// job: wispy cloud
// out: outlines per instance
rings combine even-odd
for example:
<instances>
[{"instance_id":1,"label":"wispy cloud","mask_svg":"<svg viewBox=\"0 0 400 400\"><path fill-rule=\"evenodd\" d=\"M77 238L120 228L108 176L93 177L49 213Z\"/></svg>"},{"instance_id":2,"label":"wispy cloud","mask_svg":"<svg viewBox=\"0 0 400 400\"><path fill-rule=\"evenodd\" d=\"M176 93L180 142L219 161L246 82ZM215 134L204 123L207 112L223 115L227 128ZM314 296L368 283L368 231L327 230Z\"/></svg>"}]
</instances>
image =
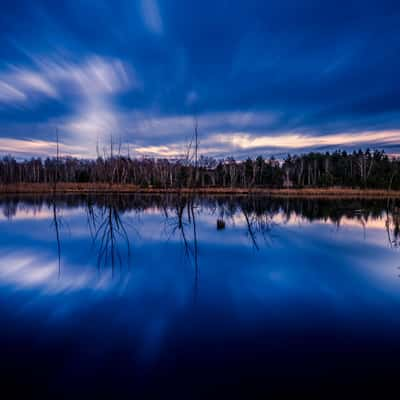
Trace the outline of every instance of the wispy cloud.
<instances>
[{"instance_id":1,"label":"wispy cloud","mask_svg":"<svg viewBox=\"0 0 400 400\"><path fill-rule=\"evenodd\" d=\"M160 10L158 5L157 0L141 0L140 3L141 12L144 23L148 30L155 34L163 34L163 25L161 17Z\"/></svg>"},{"instance_id":2,"label":"wispy cloud","mask_svg":"<svg viewBox=\"0 0 400 400\"><path fill-rule=\"evenodd\" d=\"M140 84L132 67L128 66L118 59L106 59L96 56L89 56L80 63L68 62L62 59L47 57L34 57L34 64L29 67L16 65L12 65L7 71L0 72L0 101L8 105L12 106L14 102L29 101L32 94L38 94L45 98L53 98L71 96L77 98L113 95L140 86Z\"/></svg>"},{"instance_id":3,"label":"wispy cloud","mask_svg":"<svg viewBox=\"0 0 400 400\"><path fill-rule=\"evenodd\" d=\"M8 71L0 73L0 103L4 106L19 106L23 103L27 103L31 101L33 96L38 96L44 98L55 98L59 96L56 89L54 83L50 82L44 71L36 71L32 69L23 68L16 66L12 66Z\"/></svg>"},{"instance_id":4,"label":"wispy cloud","mask_svg":"<svg viewBox=\"0 0 400 400\"><path fill-rule=\"evenodd\" d=\"M96 95L117 94L139 84L132 67L117 59L107 59L97 56L88 56L82 63L68 62L62 59L42 58L35 58L35 62L41 72L45 76L67 94L80 95Z\"/></svg>"},{"instance_id":5,"label":"wispy cloud","mask_svg":"<svg viewBox=\"0 0 400 400\"><path fill-rule=\"evenodd\" d=\"M60 121L63 131L76 138L81 144L92 147L97 137L101 137L107 134L114 133L120 130L119 114L114 103L114 96L119 93L138 88L141 86L132 67L126 65L119 60L107 60L97 57L92 57L81 65L70 64L44 63L43 68L49 75L54 77L66 85L65 91L72 90L75 98L74 113Z\"/></svg>"},{"instance_id":6,"label":"wispy cloud","mask_svg":"<svg viewBox=\"0 0 400 400\"><path fill-rule=\"evenodd\" d=\"M0 104L5 103L9 104L10 103L14 104L15 103L19 103L24 101L28 98L27 97L24 93L13 86L1 80L0 81Z\"/></svg>"},{"instance_id":7,"label":"wispy cloud","mask_svg":"<svg viewBox=\"0 0 400 400\"><path fill-rule=\"evenodd\" d=\"M49 81L43 74L25 69L19 69L17 68L11 75L9 79L14 82L16 86L28 93L33 92L39 93L49 97L54 98L58 97L58 94L54 84L50 83Z\"/></svg>"},{"instance_id":8,"label":"wispy cloud","mask_svg":"<svg viewBox=\"0 0 400 400\"><path fill-rule=\"evenodd\" d=\"M199 115L198 120L199 126L200 150L201 154L220 157L226 155L232 155L240 157L255 155L260 153L272 155L279 155L294 151L303 151L316 149L327 150L337 147L343 148L395 146L400 143L400 130L385 130L350 132L331 134L307 134L300 132L290 132L274 131L268 134L268 126L273 127L279 122L279 116L266 112L228 112ZM117 112L113 113L101 112L92 116L87 112L87 118L81 121L72 121L65 125L65 129L73 130L81 132L92 133L105 131L119 135L124 143L130 144L132 154L159 157L182 157L193 134L194 124L194 119L192 115L180 116L166 116L152 117L148 114L139 112Z\"/></svg>"},{"instance_id":9,"label":"wispy cloud","mask_svg":"<svg viewBox=\"0 0 400 400\"><path fill-rule=\"evenodd\" d=\"M318 135L310 136L295 134L285 134L274 136L254 136L244 133L217 134L208 138L206 142L213 143L219 143L222 145L227 145L231 148L236 148L250 150L266 147L274 148L299 149L303 148L340 146L353 145L365 145L377 143L385 143L387 144L400 142L400 131L380 131L376 132L363 132L346 134Z\"/></svg>"},{"instance_id":10,"label":"wispy cloud","mask_svg":"<svg viewBox=\"0 0 400 400\"><path fill-rule=\"evenodd\" d=\"M268 134L268 126L273 127L279 120L279 116L266 112L240 112L226 113L201 114L198 118L199 124L200 154L219 157L231 155L239 158L261 154L268 155L282 155L292 151L301 152L311 150L330 150L335 148L392 148L388 153L400 151L400 130L385 130L350 132L322 135L278 131ZM131 155L141 156L177 158L184 156L189 142L193 134L194 124L193 116L163 116L153 117L148 113L129 111L123 112L104 102L102 97L90 96L82 103L82 108L70 117L52 121L52 125L58 126L63 132L69 132L69 144L63 144L61 150L65 155L89 157L95 156L95 144L99 138L101 147L109 145L109 134L113 134L115 139L122 142L124 151L130 146ZM39 156L55 154L56 141L36 140L22 140L10 138L0 138L0 154L16 154L21 157L31 155ZM267 126L266 133L262 131Z\"/></svg>"},{"instance_id":11,"label":"wispy cloud","mask_svg":"<svg viewBox=\"0 0 400 400\"><path fill-rule=\"evenodd\" d=\"M61 131L73 137L83 145L93 144L98 136L118 131L122 127L119 123L119 115L114 102L114 95L142 87L133 68L117 59L107 59L97 56L90 56L78 63L74 62L68 62L58 57L35 57L31 68L13 65L6 71L0 73L0 103L5 107L25 106L33 109L38 103L48 100L52 101L56 100L63 101L70 99L70 113L57 120L51 122L59 127ZM3 146L0 150L4 152L9 150Z\"/></svg>"},{"instance_id":12,"label":"wispy cloud","mask_svg":"<svg viewBox=\"0 0 400 400\"><path fill-rule=\"evenodd\" d=\"M42 156L55 155L57 144L55 141L38 140L33 140L26 139L26 140L10 138L0 138L0 154L5 155L9 154L16 155L23 158L27 158L33 156ZM93 156L84 146L67 144L60 143L60 148L61 154L65 156L74 156L78 157L87 156Z\"/></svg>"},{"instance_id":13,"label":"wispy cloud","mask_svg":"<svg viewBox=\"0 0 400 400\"><path fill-rule=\"evenodd\" d=\"M351 149L371 147L399 146L400 140L400 131L378 131L374 132L362 132L356 133L309 136L297 134L280 134L273 136L266 135L258 136L246 133L232 132L226 132L222 134L212 134L200 139L201 140L200 153L204 155L219 157L229 154L241 158L249 156L254 156L259 154L281 156L294 151L300 152L316 150L323 151L331 150L336 148ZM154 145L133 146L133 149L137 154L158 157L181 157L185 152L187 143L181 140L160 146Z\"/></svg>"}]
</instances>

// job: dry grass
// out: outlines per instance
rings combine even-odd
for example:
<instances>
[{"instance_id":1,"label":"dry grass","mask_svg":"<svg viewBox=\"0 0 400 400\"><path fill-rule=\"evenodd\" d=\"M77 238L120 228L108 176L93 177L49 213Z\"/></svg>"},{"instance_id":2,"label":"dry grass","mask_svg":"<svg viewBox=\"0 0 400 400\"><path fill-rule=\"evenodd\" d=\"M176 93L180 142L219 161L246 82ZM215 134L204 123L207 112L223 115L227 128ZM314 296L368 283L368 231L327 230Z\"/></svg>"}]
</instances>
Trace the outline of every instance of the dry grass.
<instances>
[{"instance_id":1,"label":"dry grass","mask_svg":"<svg viewBox=\"0 0 400 400\"><path fill-rule=\"evenodd\" d=\"M101 193L124 192L136 192L138 188L134 185L112 185L104 183L58 183L55 188L53 184L37 183L39 184L25 183L27 184L18 184L0 185L0 193L6 193L10 194L15 193L29 193L33 194L38 193L52 193L55 191L58 193L94 193L98 192Z\"/></svg>"},{"instance_id":2,"label":"dry grass","mask_svg":"<svg viewBox=\"0 0 400 400\"><path fill-rule=\"evenodd\" d=\"M332 187L334 188L316 188L294 189L243 188L232 188L212 187L192 189L179 189L141 188L134 185L112 185L105 183L57 183L56 192L62 194L111 193L151 193L155 194L166 193L181 193L186 194L193 193L225 195L236 195L259 194L280 197L311 197L326 198L337 197L358 198L365 197L372 198L393 197L400 198L400 191L393 191L369 189L355 189ZM0 185L0 193L5 194L36 194L53 193L54 189L53 185L49 184L11 184L9 185Z\"/></svg>"}]
</instances>

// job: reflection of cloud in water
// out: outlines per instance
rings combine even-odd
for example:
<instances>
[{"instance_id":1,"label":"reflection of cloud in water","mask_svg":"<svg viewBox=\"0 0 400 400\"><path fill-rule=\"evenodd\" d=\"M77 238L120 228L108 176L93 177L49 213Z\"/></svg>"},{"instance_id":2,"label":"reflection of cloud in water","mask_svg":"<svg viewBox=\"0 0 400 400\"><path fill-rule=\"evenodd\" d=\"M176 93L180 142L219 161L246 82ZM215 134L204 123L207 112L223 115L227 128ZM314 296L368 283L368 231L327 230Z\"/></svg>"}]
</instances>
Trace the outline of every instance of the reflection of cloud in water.
<instances>
[{"instance_id":1,"label":"reflection of cloud in water","mask_svg":"<svg viewBox=\"0 0 400 400\"><path fill-rule=\"evenodd\" d=\"M10 216L5 212L5 208L3 206L3 213L0 213L0 221L19 220L49 220L53 219L53 210L49 207L32 208L28 207L21 206L16 208L14 212ZM79 215L83 212L81 208L73 208L69 209L64 207L62 210L62 215L66 217Z\"/></svg>"},{"instance_id":2,"label":"reflection of cloud in water","mask_svg":"<svg viewBox=\"0 0 400 400\"><path fill-rule=\"evenodd\" d=\"M368 234L364 236L358 213L320 216L308 218L300 212L285 213L282 208L253 210L249 204L222 215L219 207L194 207L197 229L199 278L198 295L194 296L194 262L182 261L182 235L174 227L178 221L176 204L170 207L168 221L163 208L120 209L118 204L104 202L102 207L114 206L119 218L112 219L114 228L123 223L132 248L132 267L117 267L113 278L110 265L97 269L96 251L88 225L87 209L81 205L68 208L61 205L59 210L68 227L61 235L61 273L59 277L54 228L49 223L53 216L49 207L43 206L38 218L22 210L16 213L18 223L3 221L0 225L0 236L3 252L0 258L0 290L8 299L13 313L28 318L32 313L40 323L67 326L84 323L94 315L101 321L101 336L123 335L139 346L134 359L139 363L150 363L157 359L177 320L188 320L190 315L200 319L214 314L235 316L235 323L242 325L243 320L258 322L275 316L290 319L299 310L322 307L324 312L352 317L363 310L377 310L381 299L398 307L400 300L400 280L397 276L398 252L388 246L385 228L385 215L378 212L362 219ZM182 214L186 234L194 255L193 215L186 208ZM267 244L262 235L262 221L269 221L274 241ZM248 233L248 221L254 224L258 250L253 247ZM113 350L116 342L101 341L102 351ZM222 217L226 223L225 229L217 231L216 220ZM101 225L110 214L105 212L96 220L96 227ZM124 257L126 250L125 237L118 237ZM95 206L97 214L103 208ZM97 332L92 333L98 339Z\"/></svg>"},{"instance_id":3,"label":"reflection of cloud in water","mask_svg":"<svg viewBox=\"0 0 400 400\"><path fill-rule=\"evenodd\" d=\"M118 237L123 263L119 264L116 279L111 278L111 269L104 265L100 272L96 267L96 248L92 245L86 209L82 204L73 207L59 206L60 212L68 227L61 237L62 255L61 276L58 280L57 258L48 253L55 250L53 229L43 220L52 220L52 209L46 204L32 207L22 204L16 208L15 219L21 221L14 228L5 221L1 226L15 236L13 242L6 245L11 249L0 261L0 280L3 284L14 285L21 288L35 287L49 293L54 293L87 289L102 291L114 288L121 294L131 290L141 279L157 279L162 268L171 269L169 278L176 279L173 272L182 257L182 237L179 231L171 229L170 223L176 222L175 203L168 204L169 221L166 217L164 208L139 202L139 208L120 210L121 205L118 201L128 199L121 196L114 201L113 197L99 197L106 211L110 206L117 217L113 223L113 232L126 229L126 237ZM212 264L218 260L219 265L238 262L246 263L250 254L253 258L252 262L268 265L272 274L271 263L278 267L271 276L271 283L285 283L296 276L290 268L296 264L296 260L285 260L284 253L289 251L297 253L298 262L304 263L307 257L314 256L322 249L326 248L326 256L340 263L338 252L345 252L342 259L354 257L350 268L356 268L362 260L365 266L359 273L369 273L373 276L389 280L393 279L393 269L378 269L364 260L364 253L376 248L376 252L387 250L385 217L377 211L375 216L367 214L367 218L349 208L342 215L310 218L293 210L286 212L280 207L271 208L267 200L267 207L252 209L251 199L246 198L243 206L236 206L230 214L225 204L214 207L200 204L194 208L199 246L199 260L202 265ZM183 214L187 240L193 241L193 233L186 202ZM127 238L132 248L132 274L124 266L127 253L125 242ZM223 216L226 226L224 230L216 231L216 220L221 217L221 207L225 208ZM98 226L109 220L107 212L97 222ZM249 222L254 224L253 238L249 233ZM389 261L394 253L383 253ZM256 240L258 255L253 252ZM237 254L237 260L232 259L232 255L227 253ZM159 282L160 286L167 285L166 281ZM110 250L103 246L104 253Z\"/></svg>"},{"instance_id":4,"label":"reflection of cloud in water","mask_svg":"<svg viewBox=\"0 0 400 400\"><path fill-rule=\"evenodd\" d=\"M107 272L100 276L96 276L95 271L85 268L83 271L82 266L69 266L63 273L60 279L58 275L58 262L57 258L41 258L32 253L24 252L23 254L14 252L8 252L7 256L2 256L0 260L0 284L11 285L20 289L28 289L33 288L41 290L45 293L52 294L89 288L99 290L108 288L111 279Z\"/></svg>"}]
</instances>

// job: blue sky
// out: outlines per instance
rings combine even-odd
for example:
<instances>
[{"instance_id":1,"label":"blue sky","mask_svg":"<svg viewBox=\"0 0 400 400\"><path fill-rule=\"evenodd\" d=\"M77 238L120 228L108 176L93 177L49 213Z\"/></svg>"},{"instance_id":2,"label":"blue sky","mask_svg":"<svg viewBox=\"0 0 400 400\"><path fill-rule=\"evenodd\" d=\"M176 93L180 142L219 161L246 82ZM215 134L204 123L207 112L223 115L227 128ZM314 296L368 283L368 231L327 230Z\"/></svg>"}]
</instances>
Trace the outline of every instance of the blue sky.
<instances>
[{"instance_id":1,"label":"blue sky","mask_svg":"<svg viewBox=\"0 0 400 400\"><path fill-rule=\"evenodd\" d=\"M64 154L88 157L95 155L97 141L101 148L107 144L111 135L134 155L177 157L183 153L193 131L193 116L198 115L201 153L221 157L232 154L237 157L292 153L313 150L366 147L383 149L390 154L399 153L400 141L400 5L398 1L240 1L139 0L135 1L2 1L0 20L0 154L12 153L20 157L54 154L55 130L59 130Z\"/></svg>"}]
</instances>

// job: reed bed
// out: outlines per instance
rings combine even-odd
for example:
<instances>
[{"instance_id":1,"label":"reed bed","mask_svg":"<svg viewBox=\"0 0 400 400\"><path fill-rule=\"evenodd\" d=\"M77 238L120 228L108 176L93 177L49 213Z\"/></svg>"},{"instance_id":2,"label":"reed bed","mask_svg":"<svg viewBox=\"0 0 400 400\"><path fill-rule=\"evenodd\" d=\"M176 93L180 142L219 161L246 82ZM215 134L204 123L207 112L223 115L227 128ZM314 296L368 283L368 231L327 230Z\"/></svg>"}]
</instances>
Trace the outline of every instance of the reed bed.
<instances>
[{"instance_id":1,"label":"reed bed","mask_svg":"<svg viewBox=\"0 0 400 400\"><path fill-rule=\"evenodd\" d=\"M145 188L130 184L123 185L119 184L95 183L63 183L61 182L56 185L39 183L37 184L18 184L0 185L0 194L25 194L48 193L70 193L75 194L98 193L151 193L155 194L168 193L177 193L188 194L195 193L199 194L228 195L261 195L283 197L313 197L324 198L328 197L369 198L400 198L400 191L376 189L342 188L338 187L326 188L297 188L283 189L259 188L255 187L249 188L201 187L203 188L169 188L165 189L161 188L149 187Z\"/></svg>"}]
</instances>

